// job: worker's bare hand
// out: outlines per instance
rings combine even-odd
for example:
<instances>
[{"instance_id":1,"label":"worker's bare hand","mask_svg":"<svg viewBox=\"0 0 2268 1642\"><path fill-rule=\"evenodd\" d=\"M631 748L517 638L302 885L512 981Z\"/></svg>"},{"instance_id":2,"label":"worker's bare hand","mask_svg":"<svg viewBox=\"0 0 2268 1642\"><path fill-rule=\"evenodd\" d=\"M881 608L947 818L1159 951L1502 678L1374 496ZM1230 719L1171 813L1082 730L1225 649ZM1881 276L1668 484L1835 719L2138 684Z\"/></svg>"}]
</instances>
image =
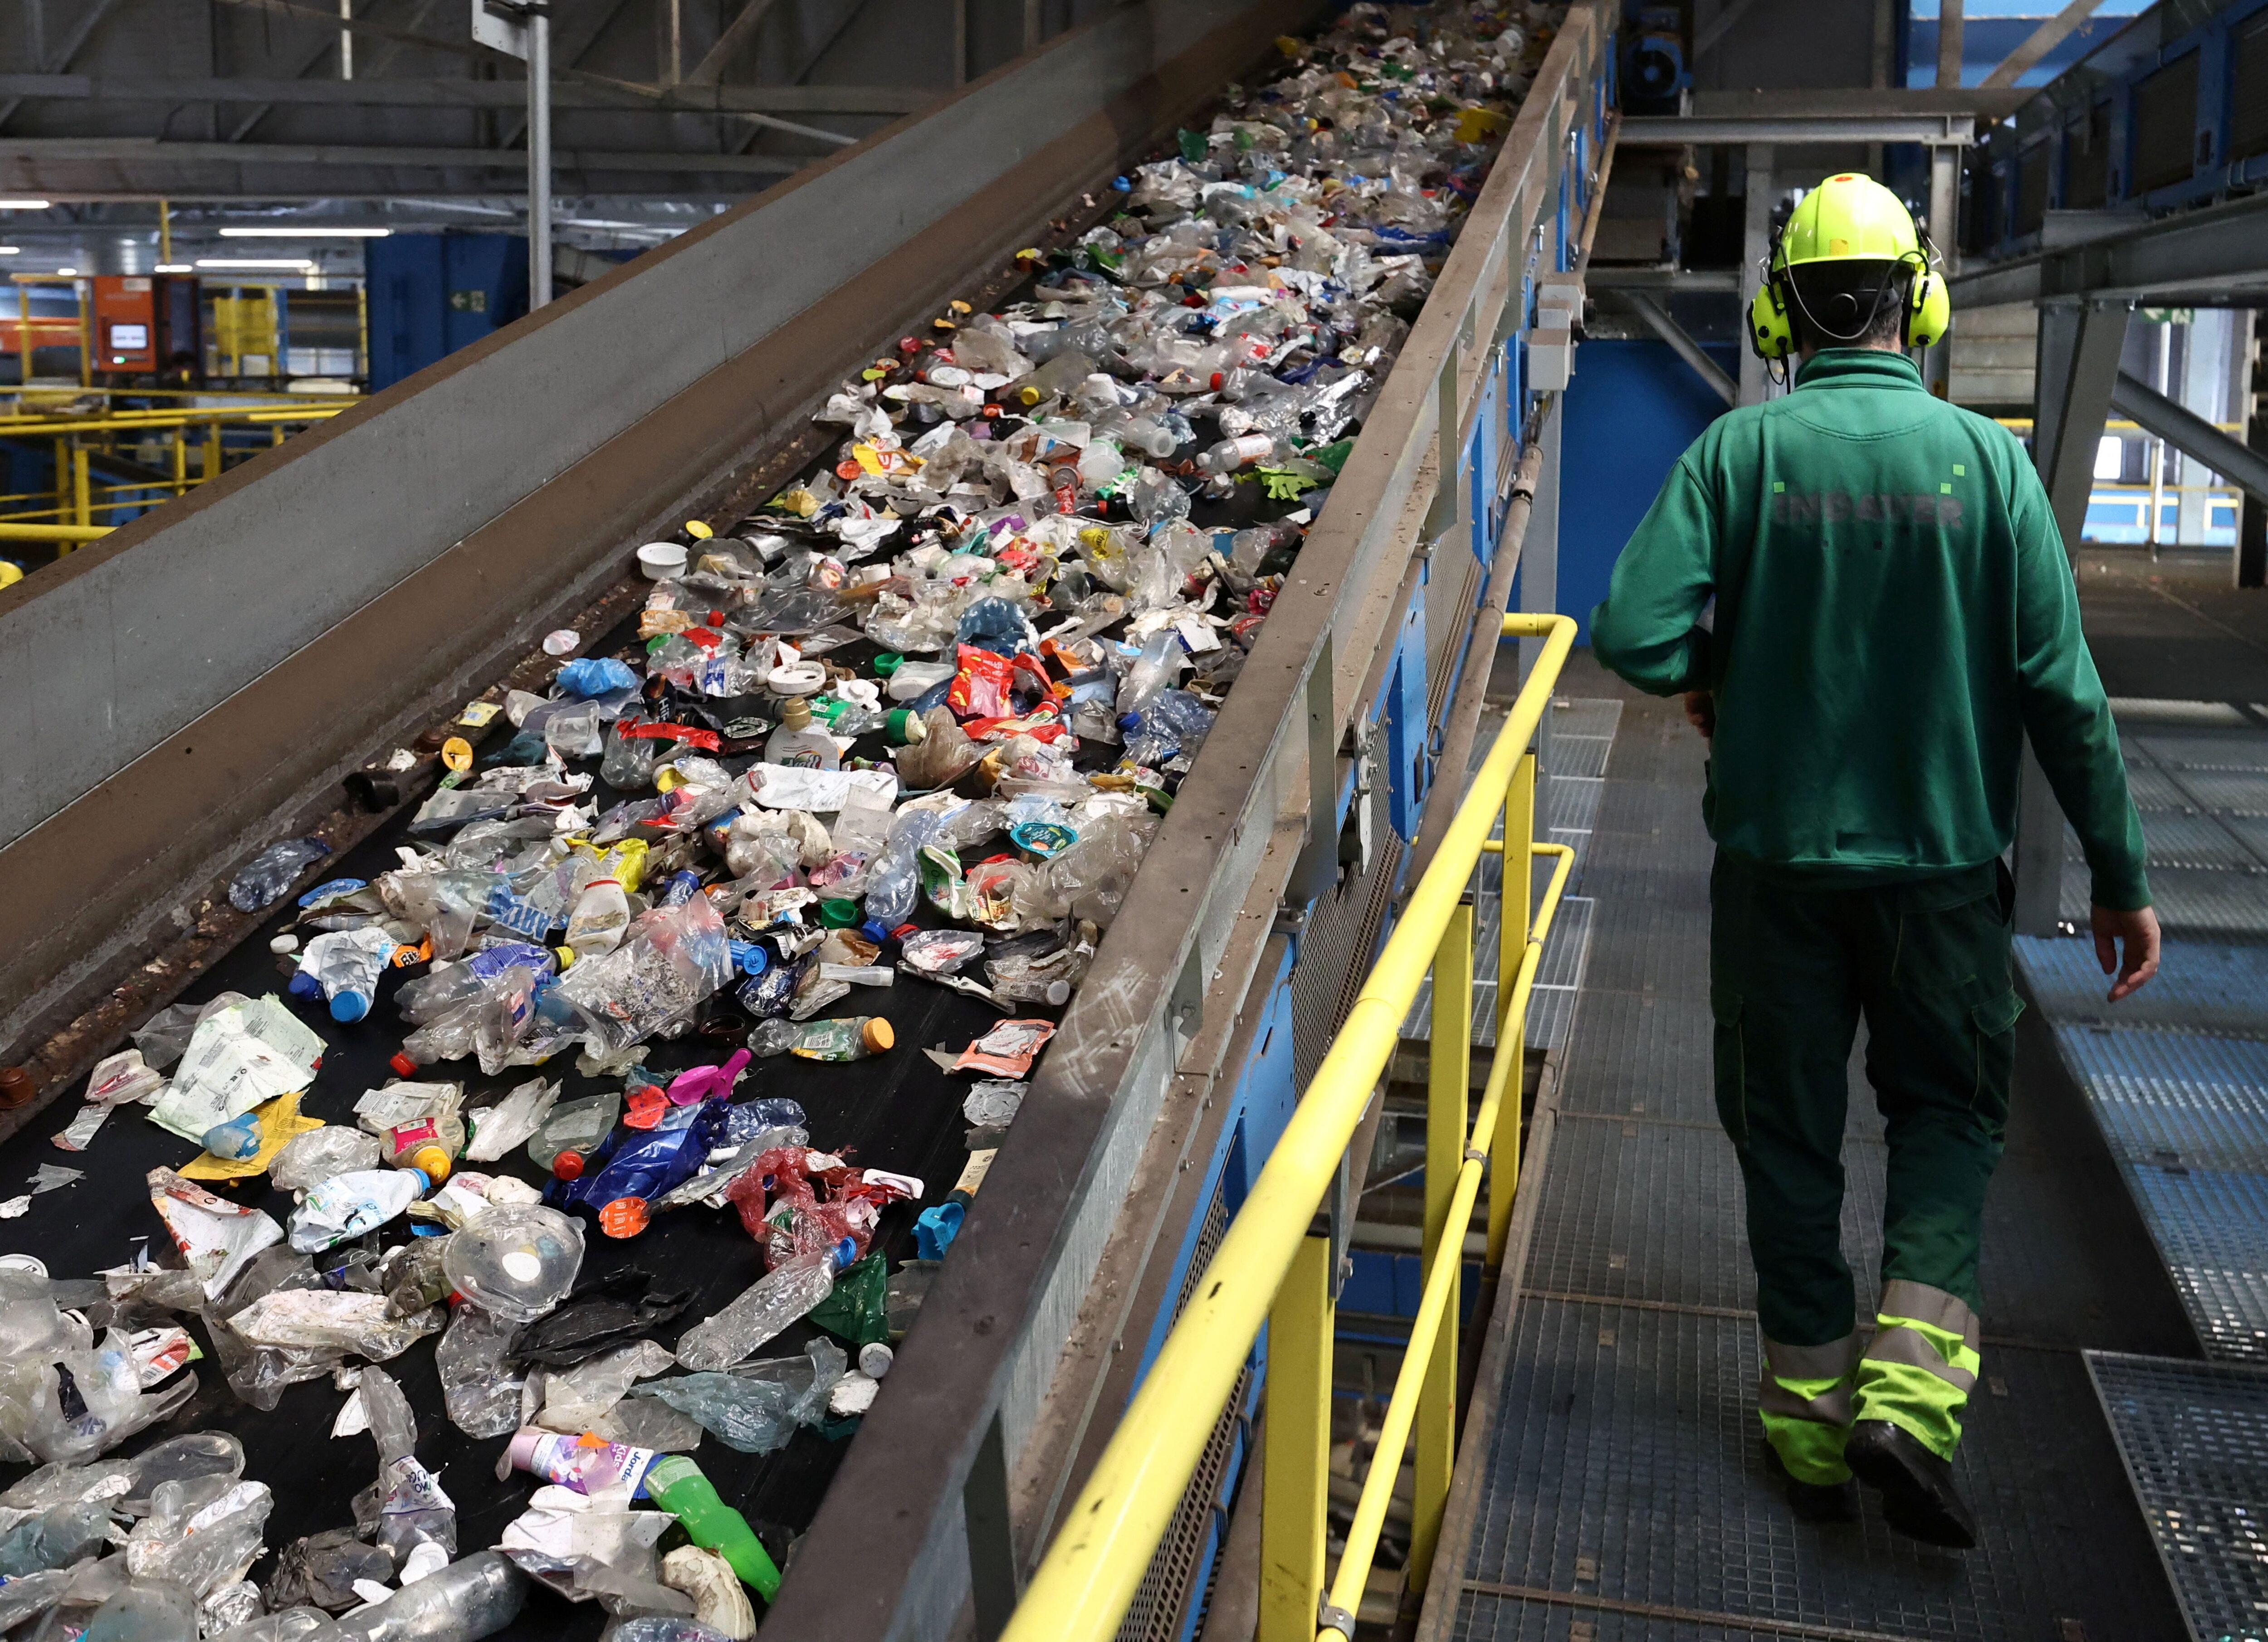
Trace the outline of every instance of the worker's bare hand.
<instances>
[{"instance_id":1,"label":"worker's bare hand","mask_svg":"<svg viewBox=\"0 0 2268 1642\"><path fill-rule=\"evenodd\" d=\"M2160 926L2154 909L2146 907L2132 911L2118 911L2095 905L2091 908L2091 927L2102 972L2117 976L2107 1000L2115 1003L2132 994L2153 978L2159 968L2161 943Z\"/></svg>"},{"instance_id":2,"label":"worker's bare hand","mask_svg":"<svg viewBox=\"0 0 2268 1642\"><path fill-rule=\"evenodd\" d=\"M1683 698L1683 709L1688 721L1705 740L1712 740L1715 725L1715 712L1712 694L1706 691L1686 692Z\"/></svg>"}]
</instances>

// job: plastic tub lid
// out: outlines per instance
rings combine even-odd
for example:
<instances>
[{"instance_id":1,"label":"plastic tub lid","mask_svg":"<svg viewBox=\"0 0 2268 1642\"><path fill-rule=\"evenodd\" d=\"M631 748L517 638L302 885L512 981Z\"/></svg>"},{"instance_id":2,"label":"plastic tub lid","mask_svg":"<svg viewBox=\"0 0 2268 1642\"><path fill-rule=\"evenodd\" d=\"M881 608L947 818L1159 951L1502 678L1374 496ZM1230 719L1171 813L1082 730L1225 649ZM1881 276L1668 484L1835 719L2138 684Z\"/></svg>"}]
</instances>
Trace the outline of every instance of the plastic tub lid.
<instances>
[{"instance_id":1,"label":"plastic tub lid","mask_svg":"<svg viewBox=\"0 0 2268 1642\"><path fill-rule=\"evenodd\" d=\"M895 1042L895 1031L887 1019L880 1016L873 1016L865 1021L861 1031L862 1041L871 1052L880 1052L893 1048Z\"/></svg>"}]
</instances>

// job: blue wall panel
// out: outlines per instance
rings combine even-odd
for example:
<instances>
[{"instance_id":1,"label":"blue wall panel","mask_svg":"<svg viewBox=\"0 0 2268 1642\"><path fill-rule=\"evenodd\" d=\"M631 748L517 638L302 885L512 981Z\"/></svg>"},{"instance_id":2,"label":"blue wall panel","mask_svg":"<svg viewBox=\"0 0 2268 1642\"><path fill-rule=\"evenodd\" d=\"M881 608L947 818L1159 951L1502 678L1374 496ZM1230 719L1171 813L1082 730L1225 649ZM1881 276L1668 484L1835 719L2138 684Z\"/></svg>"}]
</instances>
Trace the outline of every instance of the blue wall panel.
<instances>
[{"instance_id":1,"label":"blue wall panel","mask_svg":"<svg viewBox=\"0 0 2268 1642\"><path fill-rule=\"evenodd\" d=\"M526 240L515 235L453 233L397 234L368 242L365 252L370 391L379 391L508 324L527 312Z\"/></svg>"},{"instance_id":2,"label":"blue wall panel","mask_svg":"<svg viewBox=\"0 0 2268 1642\"><path fill-rule=\"evenodd\" d=\"M1606 596L1614 561L1648 509L1675 461L1726 406L1662 341L1600 340L1581 344L1567 398L1562 444L1558 609L1584 624L1577 642L1588 643L1587 619L1594 605ZM1739 370L1736 344L1708 344L1705 349L1731 375Z\"/></svg>"}]
</instances>

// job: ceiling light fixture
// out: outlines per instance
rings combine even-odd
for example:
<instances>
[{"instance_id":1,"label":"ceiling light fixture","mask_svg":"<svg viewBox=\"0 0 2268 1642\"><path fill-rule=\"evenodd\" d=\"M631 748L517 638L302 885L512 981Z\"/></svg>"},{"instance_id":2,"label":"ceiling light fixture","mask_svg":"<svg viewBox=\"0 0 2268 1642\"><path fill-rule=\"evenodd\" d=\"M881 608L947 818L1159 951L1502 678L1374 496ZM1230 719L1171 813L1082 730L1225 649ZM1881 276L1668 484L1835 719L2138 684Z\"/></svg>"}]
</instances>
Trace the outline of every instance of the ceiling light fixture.
<instances>
[{"instance_id":1,"label":"ceiling light fixture","mask_svg":"<svg viewBox=\"0 0 2268 1642\"><path fill-rule=\"evenodd\" d=\"M389 237L394 231L385 227L223 227L217 231L225 238L372 238Z\"/></svg>"},{"instance_id":2,"label":"ceiling light fixture","mask_svg":"<svg viewBox=\"0 0 2268 1642\"><path fill-rule=\"evenodd\" d=\"M317 266L313 261L303 259L255 258L215 258L198 260L195 266L199 268L225 269L256 269L311 271Z\"/></svg>"},{"instance_id":3,"label":"ceiling light fixture","mask_svg":"<svg viewBox=\"0 0 2268 1642\"><path fill-rule=\"evenodd\" d=\"M44 199L18 198L0 199L0 210L45 210L51 208L51 202Z\"/></svg>"}]
</instances>

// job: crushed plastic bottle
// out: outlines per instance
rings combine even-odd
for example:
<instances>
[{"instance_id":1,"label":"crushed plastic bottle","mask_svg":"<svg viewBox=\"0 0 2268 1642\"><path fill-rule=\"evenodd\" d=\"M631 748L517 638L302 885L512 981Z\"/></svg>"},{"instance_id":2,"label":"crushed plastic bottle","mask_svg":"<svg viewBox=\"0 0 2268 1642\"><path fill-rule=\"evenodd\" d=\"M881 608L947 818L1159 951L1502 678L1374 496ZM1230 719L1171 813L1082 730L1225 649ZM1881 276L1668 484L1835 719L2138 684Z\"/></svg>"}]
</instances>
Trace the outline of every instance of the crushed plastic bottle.
<instances>
[{"instance_id":1,"label":"crushed plastic bottle","mask_svg":"<svg viewBox=\"0 0 2268 1642\"><path fill-rule=\"evenodd\" d=\"M770 1271L729 1303L688 1331L678 1345L678 1359L687 1368L697 1371L720 1370L747 1360L762 1346L812 1310L832 1292L836 1267L836 1253L830 1250L795 1258Z\"/></svg>"},{"instance_id":2,"label":"crushed plastic bottle","mask_svg":"<svg viewBox=\"0 0 2268 1642\"><path fill-rule=\"evenodd\" d=\"M336 1624L350 1642L476 1642L508 1626L519 1615L526 1598L525 1580L509 1559L492 1550L479 1550L370 1606L343 1616Z\"/></svg>"},{"instance_id":3,"label":"crushed plastic bottle","mask_svg":"<svg viewBox=\"0 0 2268 1642\"><path fill-rule=\"evenodd\" d=\"M375 927L318 935L301 950L299 964L288 987L292 996L310 1000L320 996L328 1001L332 1019L343 1024L361 1021L370 1011L379 979L398 943L382 928Z\"/></svg>"}]
</instances>

